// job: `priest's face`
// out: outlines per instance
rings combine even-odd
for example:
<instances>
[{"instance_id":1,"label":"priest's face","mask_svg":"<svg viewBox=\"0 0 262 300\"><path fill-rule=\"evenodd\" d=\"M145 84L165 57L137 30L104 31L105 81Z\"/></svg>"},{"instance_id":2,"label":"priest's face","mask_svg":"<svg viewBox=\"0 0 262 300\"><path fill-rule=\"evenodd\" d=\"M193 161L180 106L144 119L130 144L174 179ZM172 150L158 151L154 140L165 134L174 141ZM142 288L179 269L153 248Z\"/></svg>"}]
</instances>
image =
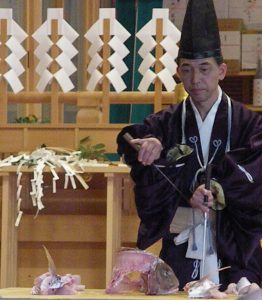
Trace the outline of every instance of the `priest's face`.
<instances>
[{"instance_id":1,"label":"priest's face","mask_svg":"<svg viewBox=\"0 0 262 300\"><path fill-rule=\"evenodd\" d=\"M217 100L218 94L218 84L220 80L224 79L226 72L226 66L223 62L221 65L218 65L214 58L210 58L198 59L193 59L195 60L181 58L179 61L178 72L180 78L184 85L185 89L191 97L193 101L197 104L213 104Z\"/></svg>"}]
</instances>

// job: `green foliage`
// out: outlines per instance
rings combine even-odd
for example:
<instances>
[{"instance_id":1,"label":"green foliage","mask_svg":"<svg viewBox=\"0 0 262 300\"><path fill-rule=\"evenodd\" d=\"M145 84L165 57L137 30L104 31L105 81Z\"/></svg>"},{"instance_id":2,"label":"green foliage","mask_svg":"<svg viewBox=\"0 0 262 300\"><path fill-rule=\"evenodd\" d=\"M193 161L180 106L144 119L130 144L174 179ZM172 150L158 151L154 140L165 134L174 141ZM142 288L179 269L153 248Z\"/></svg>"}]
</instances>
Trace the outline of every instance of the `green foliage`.
<instances>
[{"instance_id":1,"label":"green foliage","mask_svg":"<svg viewBox=\"0 0 262 300\"><path fill-rule=\"evenodd\" d=\"M101 143L100 143L93 145L90 144L90 138L89 136L80 140L78 151L80 151L80 160L81 158L88 159L95 159L100 161L104 161L106 159L105 152L105 144Z\"/></svg>"},{"instance_id":2,"label":"green foliage","mask_svg":"<svg viewBox=\"0 0 262 300\"><path fill-rule=\"evenodd\" d=\"M38 118L35 115L31 114L28 116L16 118L16 123L36 123L38 122Z\"/></svg>"}]
</instances>

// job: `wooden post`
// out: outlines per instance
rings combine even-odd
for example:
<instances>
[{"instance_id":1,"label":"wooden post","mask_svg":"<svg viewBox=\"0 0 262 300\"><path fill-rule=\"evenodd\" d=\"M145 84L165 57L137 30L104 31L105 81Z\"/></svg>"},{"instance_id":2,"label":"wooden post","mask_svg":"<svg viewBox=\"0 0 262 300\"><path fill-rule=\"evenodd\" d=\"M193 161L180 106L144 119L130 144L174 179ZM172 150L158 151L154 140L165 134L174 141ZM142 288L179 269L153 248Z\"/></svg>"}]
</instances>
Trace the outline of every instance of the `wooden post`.
<instances>
[{"instance_id":1,"label":"wooden post","mask_svg":"<svg viewBox=\"0 0 262 300\"><path fill-rule=\"evenodd\" d=\"M84 11L83 18L83 31L86 32L93 24L98 19L99 15L100 0L84 0L83 3L83 13ZM88 80L90 76L86 70L89 63L91 59L88 55L87 53L88 49L90 46L90 42L85 39L82 40L83 46L82 44L83 58L81 72L82 76L79 76L79 81L81 82L80 87L81 85L81 90L85 90L87 85Z\"/></svg>"},{"instance_id":2,"label":"wooden post","mask_svg":"<svg viewBox=\"0 0 262 300\"><path fill-rule=\"evenodd\" d=\"M108 173L104 175L107 177L107 216L106 239L106 284L108 284L110 280L113 268L115 264L115 259L117 251L121 248L121 223L122 213L121 209L122 201L122 176L118 174Z\"/></svg>"},{"instance_id":3,"label":"wooden post","mask_svg":"<svg viewBox=\"0 0 262 300\"><path fill-rule=\"evenodd\" d=\"M156 74L162 70L162 64L160 60L159 60L163 54L163 49L160 43L163 39L163 20L161 19L157 19L156 22L156 43L157 43L155 51L155 56L156 60L155 65L155 72ZM156 112L162 109L162 83L160 79L156 77L155 86L154 105L154 112Z\"/></svg>"},{"instance_id":4,"label":"wooden post","mask_svg":"<svg viewBox=\"0 0 262 300\"><path fill-rule=\"evenodd\" d=\"M56 81L54 77L51 84L51 122L53 125L59 123L60 116L59 115L59 99L58 95L59 89L59 85L57 81ZM56 43L59 39L58 30L58 21L56 20L52 20L51 27L51 39L54 44L51 49L51 56L53 59L53 61L51 65L51 73L53 74L59 70L59 67L55 59L59 54L59 49L56 45Z\"/></svg>"},{"instance_id":5,"label":"wooden post","mask_svg":"<svg viewBox=\"0 0 262 300\"><path fill-rule=\"evenodd\" d=\"M37 28L41 25L42 21L42 5L41 0L34 0L36 1L27 0L25 4L25 9L24 11L26 23L25 29L29 36L31 36ZM35 45L38 43L31 38L26 38L26 48L28 52L27 56L26 67L25 65L26 70L25 77L25 91L34 91L36 83L37 76L35 72L35 68L37 64L37 59L34 54ZM41 104L28 104L24 105L23 110L23 115L28 115L33 114L39 117L41 116Z\"/></svg>"},{"instance_id":6,"label":"wooden post","mask_svg":"<svg viewBox=\"0 0 262 300\"><path fill-rule=\"evenodd\" d=\"M2 223L1 250L1 288L15 287L17 283L17 228L15 227L16 213L16 190L12 187L16 186L16 173L8 173L3 175L2 192Z\"/></svg>"},{"instance_id":7,"label":"wooden post","mask_svg":"<svg viewBox=\"0 0 262 300\"><path fill-rule=\"evenodd\" d=\"M105 123L109 123L109 109L110 103L109 99L110 89L110 83L108 79L105 75L110 71L110 64L108 60L108 59L110 55L110 47L108 44L110 40L110 19L105 19L103 25L103 41L104 43L102 51L103 60L102 71L103 76L102 89L103 94L102 101L102 122Z\"/></svg>"},{"instance_id":8,"label":"wooden post","mask_svg":"<svg viewBox=\"0 0 262 300\"><path fill-rule=\"evenodd\" d=\"M0 20L0 43L1 41L0 50L0 75L1 73L0 84L0 123L5 124L7 123L7 111L8 107L7 105L8 101L7 96L7 83L3 76L4 72L5 74L7 70L7 64L5 61L6 58L8 53L6 45L5 46L7 39L7 20Z\"/></svg>"}]
</instances>

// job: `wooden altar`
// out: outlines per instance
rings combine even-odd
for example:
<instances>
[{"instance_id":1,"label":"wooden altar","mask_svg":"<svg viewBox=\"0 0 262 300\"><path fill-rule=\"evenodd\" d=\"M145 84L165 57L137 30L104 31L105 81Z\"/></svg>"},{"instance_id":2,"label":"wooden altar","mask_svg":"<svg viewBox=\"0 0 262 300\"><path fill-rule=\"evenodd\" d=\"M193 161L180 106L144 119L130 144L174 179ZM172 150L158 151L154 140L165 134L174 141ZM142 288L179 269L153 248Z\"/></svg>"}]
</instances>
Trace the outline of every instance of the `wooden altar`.
<instances>
[{"instance_id":1,"label":"wooden altar","mask_svg":"<svg viewBox=\"0 0 262 300\"><path fill-rule=\"evenodd\" d=\"M2 231L1 254L1 288L17 286L17 229L15 226L15 222L17 210L16 196L17 190L16 166L2 168L0 170L0 175L2 178ZM110 278L112 268L114 264L114 258L116 251L121 245L121 207L123 195L123 182L124 178L129 177L129 168L125 165L121 164L121 165L98 166L86 167L85 172L89 174L95 174L100 173L105 175L107 184L106 189L106 203L107 207L106 216L106 283ZM28 175L32 173L32 168L23 167L22 172Z\"/></svg>"},{"instance_id":2,"label":"wooden altar","mask_svg":"<svg viewBox=\"0 0 262 300\"><path fill-rule=\"evenodd\" d=\"M30 289L22 288L9 288L7 289L0 289L0 299L17 299L15 300L25 299L29 300L34 299L42 299L40 300L49 299L71 299L78 300L82 299L95 300L100 300L104 299L109 300L156 300L160 299L171 300L184 300L189 299L185 293L181 292L177 294L171 295L146 295L142 293L127 293L115 295L111 295L105 294L104 290L86 290L82 294L67 296L56 295L40 296L36 296L30 295ZM236 300L239 296L230 296L226 299L231 300Z\"/></svg>"}]
</instances>

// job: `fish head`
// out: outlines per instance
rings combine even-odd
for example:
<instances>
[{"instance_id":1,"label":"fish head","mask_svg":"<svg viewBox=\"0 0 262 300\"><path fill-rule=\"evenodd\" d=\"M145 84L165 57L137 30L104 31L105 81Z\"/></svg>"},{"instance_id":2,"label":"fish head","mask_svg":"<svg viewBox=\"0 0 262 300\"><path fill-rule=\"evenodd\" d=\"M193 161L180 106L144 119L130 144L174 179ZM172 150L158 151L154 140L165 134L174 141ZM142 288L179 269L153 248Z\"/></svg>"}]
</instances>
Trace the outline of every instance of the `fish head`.
<instances>
[{"instance_id":1,"label":"fish head","mask_svg":"<svg viewBox=\"0 0 262 300\"><path fill-rule=\"evenodd\" d=\"M174 272L170 266L160 259L159 259L156 264L154 268L148 273L148 277L147 288L146 294L156 295L167 294L173 294L177 292L179 286L179 282Z\"/></svg>"}]
</instances>

